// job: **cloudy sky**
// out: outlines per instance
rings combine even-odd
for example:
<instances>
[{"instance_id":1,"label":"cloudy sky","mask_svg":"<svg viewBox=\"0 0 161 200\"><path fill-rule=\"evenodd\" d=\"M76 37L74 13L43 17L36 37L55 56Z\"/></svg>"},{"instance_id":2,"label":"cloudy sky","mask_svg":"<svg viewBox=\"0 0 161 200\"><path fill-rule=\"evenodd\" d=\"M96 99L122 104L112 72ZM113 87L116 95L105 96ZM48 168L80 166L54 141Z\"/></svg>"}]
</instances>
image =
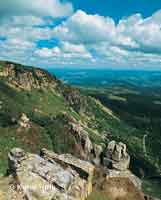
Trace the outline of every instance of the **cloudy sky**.
<instances>
[{"instance_id":1,"label":"cloudy sky","mask_svg":"<svg viewBox=\"0 0 161 200\"><path fill-rule=\"evenodd\" d=\"M135 67L146 68L161 67L161 0L100 0L73 0L69 1L53 0L0 0L0 60L10 60L27 64L32 65L48 67L60 67L64 66L75 67Z\"/></svg>"}]
</instances>

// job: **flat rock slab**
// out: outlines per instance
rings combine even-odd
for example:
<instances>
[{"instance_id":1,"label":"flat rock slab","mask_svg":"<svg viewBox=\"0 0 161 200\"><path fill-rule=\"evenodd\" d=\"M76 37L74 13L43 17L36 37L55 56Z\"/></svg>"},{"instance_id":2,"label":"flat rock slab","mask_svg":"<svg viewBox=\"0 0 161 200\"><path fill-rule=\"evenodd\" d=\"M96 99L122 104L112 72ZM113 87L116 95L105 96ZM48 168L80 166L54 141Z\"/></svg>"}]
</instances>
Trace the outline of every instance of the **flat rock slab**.
<instances>
[{"instance_id":1,"label":"flat rock slab","mask_svg":"<svg viewBox=\"0 0 161 200\"><path fill-rule=\"evenodd\" d=\"M26 153L21 149L16 148L11 151L8 156L9 160L9 169L8 171L13 180L12 186L13 190L8 192L11 197L6 200L22 200L20 193L25 199L32 200L82 200L86 199L89 194L92 190L92 176L89 176L93 173L94 167L89 163L75 158L71 155L58 155L52 152L56 159L46 159L45 157L34 154ZM78 173L79 170L84 173L88 174L87 178L80 175L82 173ZM4 194L4 190L0 191L1 199ZM16 198L12 197L15 196Z\"/></svg>"}]
</instances>

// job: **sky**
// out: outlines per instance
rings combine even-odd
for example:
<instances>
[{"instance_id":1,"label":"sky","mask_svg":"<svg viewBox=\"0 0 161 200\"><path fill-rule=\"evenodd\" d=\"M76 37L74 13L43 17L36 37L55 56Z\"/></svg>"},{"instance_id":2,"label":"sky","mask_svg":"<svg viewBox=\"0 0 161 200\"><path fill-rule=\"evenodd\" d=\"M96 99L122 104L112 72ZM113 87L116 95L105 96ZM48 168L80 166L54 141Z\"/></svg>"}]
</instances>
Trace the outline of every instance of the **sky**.
<instances>
[{"instance_id":1,"label":"sky","mask_svg":"<svg viewBox=\"0 0 161 200\"><path fill-rule=\"evenodd\" d=\"M64 0L2 0L0 3L0 60L8 60L30 65L45 67L76 67L74 68L85 67L132 68L161 68L161 0L70 0L72 1Z\"/></svg>"}]
</instances>

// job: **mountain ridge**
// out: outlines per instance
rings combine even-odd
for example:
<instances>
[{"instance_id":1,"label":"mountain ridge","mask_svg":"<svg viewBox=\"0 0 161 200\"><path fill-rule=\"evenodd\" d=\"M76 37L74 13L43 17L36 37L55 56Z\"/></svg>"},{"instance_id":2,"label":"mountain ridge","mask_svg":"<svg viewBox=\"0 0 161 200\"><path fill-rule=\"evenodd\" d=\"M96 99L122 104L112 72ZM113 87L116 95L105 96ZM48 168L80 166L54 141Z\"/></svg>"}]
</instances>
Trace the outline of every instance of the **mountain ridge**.
<instances>
[{"instance_id":1,"label":"mountain ridge","mask_svg":"<svg viewBox=\"0 0 161 200\"><path fill-rule=\"evenodd\" d=\"M0 96L0 147L0 158L1 172L4 173L7 165L7 161L6 152L17 146L31 152L36 153L42 148L46 148L60 154L63 153L70 153L79 158L92 161L96 164L100 163L106 147L110 140L122 141L127 144L130 153L134 161L131 167L133 168L135 163L140 163L137 167L137 172L139 175L139 170L142 170L145 177L151 173L157 173L159 168L154 165L154 160L150 160L144 156L144 153L142 147L142 138L137 137L138 133L138 130L128 126L120 119L118 120L117 116L92 97L83 95L78 89L65 84L44 70L25 66L10 62L0 62L0 87L1 91ZM23 119L27 119L25 123L25 128Z\"/></svg>"}]
</instances>

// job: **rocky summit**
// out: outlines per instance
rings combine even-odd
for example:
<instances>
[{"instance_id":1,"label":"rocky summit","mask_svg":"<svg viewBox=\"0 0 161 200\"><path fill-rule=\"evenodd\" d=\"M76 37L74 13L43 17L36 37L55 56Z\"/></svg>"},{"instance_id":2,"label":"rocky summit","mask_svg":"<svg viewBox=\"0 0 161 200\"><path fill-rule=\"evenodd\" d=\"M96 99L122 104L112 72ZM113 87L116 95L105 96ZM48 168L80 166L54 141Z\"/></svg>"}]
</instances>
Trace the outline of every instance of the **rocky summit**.
<instances>
[{"instance_id":1,"label":"rocky summit","mask_svg":"<svg viewBox=\"0 0 161 200\"><path fill-rule=\"evenodd\" d=\"M27 199L28 200L82 200L86 199L88 195L92 192L92 180L94 172L94 166L87 162L78 159L69 154L59 155L53 152L43 149L40 155L33 154L24 152L24 150L17 148L13 148L10 152L8 156L9 164L8 173L10 181L8 185L8 192L0 188L1 200Z\"/></svg>"}]
</instances>

